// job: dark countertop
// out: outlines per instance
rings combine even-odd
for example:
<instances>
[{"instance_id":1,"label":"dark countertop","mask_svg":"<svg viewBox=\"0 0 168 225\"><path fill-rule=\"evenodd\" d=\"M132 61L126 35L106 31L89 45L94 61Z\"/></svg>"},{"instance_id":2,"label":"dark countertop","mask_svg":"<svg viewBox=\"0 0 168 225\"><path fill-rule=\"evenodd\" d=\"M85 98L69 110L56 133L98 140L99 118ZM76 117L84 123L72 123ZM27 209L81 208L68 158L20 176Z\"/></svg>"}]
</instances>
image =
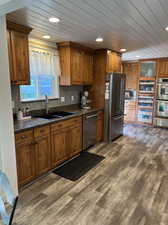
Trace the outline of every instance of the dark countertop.
<instances>
[{"instance_id":1,"label":"dark countertop","mask_svg":"<svg viewBox=\"0 0 168 225\"><path fill-rule=\"evenodd\" d=\"M74 114L72 115L60 118L53 119L49 119L35 118L24 120L19 121L17 120L14 121L14 129L15 133L19 133L19 132L23 131L37 127L53 123L54 122L58 122L60 121L69 119L74 117L79 116L85 115L94 112L103 111L103 109L101 108L93 108L88 110L84 110L80 108L76 105L73 105L69 106L59 107L51 109L51 112L55 110L56 111L62 111L73 112ZM44 110L40 110L39 112L43 111Z\"/></svg>"}]
</instances>

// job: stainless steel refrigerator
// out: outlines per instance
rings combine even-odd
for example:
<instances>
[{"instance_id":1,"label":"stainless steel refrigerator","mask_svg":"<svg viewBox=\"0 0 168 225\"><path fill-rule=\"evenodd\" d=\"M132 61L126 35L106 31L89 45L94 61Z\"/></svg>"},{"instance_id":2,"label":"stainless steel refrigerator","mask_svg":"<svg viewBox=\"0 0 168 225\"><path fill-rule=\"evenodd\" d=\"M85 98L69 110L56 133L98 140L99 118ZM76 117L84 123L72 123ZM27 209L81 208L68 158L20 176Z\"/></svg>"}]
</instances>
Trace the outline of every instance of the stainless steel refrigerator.
<instances>
[{"instance_id":1,"label":"stainless steel refrigerator","mask_svg":"<svg viewBox=\"0 0 168 225\"><path fill-rule=\"evenodd\" d=\"M109 142L113 140L122 135L123 135L124 117L124 111L125 93L125 89L126 77L124 74L114 73L108 73L106 77L105 97L105 142Z\"/></svg>"}]
</instances>

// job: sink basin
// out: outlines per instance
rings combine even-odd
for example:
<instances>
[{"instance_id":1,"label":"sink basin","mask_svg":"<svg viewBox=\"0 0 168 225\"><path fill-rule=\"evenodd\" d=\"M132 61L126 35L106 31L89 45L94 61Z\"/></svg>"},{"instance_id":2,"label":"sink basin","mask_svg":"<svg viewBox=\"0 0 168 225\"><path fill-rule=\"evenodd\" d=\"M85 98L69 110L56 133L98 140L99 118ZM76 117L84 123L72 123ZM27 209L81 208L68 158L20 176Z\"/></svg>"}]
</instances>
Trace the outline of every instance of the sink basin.
<instances>
[{"instance_id":1,"label":"sink basin","mask_svg":"<svg viewBox=\"0 0 168 225\"><path fill-rule=\"evenodd\" d=\"M39 118L48 119L55 119L64 117L69 116L75 114L71 112L60 111L58 112L54 112L47 114L43 114L35 116L35 117Z\"/></svg>"},{"instance_id":2,"label":"sink basin","mask_svg":"<svg viewBox=\"0 0 168 225\"><path fill-rule=\"evenodd\" d=\"M47 114L46 115L42 115L36 116L36 117L44 119L53 119L60 118L60 116L53 115Z\"/></svg>"},{"instance_id":3,"label":"sink basin","mask_svg":"<svg viewBox=\"0 0 168 225\"><path fill-rule=\"evenodd\" d=\"M62 117L73 115L75 113L71 112L59 111L60 112L56 112L52 114L54 115Z\"/></svg>"}]
</instances>

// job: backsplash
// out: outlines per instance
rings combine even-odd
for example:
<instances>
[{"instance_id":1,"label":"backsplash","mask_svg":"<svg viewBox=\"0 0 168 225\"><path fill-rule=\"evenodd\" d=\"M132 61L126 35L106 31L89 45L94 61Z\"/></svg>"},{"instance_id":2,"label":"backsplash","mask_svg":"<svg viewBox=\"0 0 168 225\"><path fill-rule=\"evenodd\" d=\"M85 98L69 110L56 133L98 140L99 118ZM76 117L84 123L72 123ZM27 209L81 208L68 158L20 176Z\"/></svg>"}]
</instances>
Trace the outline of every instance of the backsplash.
<instances>
[{"instance_id":1,"label":"backsplash","mask_svg":"<svg viewBox=\"0 0 168 225\"><path fill-rule=\"evenodd\" d=\"M83 90L83 87L81 86L72 86L68 87L60 87L60 99L49 100L49 107L54 107L68 105L75 104L79 104L80 102L80 94ZM29 107L31 111L32 110L36 110L43 109L45 108L45 102L43 101L27 102L25 103L20 101L20 95L19 86L13 85L12 85L11 89L12 95L12 99L14 103L14 113L16 113L19 108L24 108ZM65 97L65 101L63 102L61 102L61 97ZM71 95L72 96L74 96L74 100L72 101Z\"/></svg>"}]
</instances>

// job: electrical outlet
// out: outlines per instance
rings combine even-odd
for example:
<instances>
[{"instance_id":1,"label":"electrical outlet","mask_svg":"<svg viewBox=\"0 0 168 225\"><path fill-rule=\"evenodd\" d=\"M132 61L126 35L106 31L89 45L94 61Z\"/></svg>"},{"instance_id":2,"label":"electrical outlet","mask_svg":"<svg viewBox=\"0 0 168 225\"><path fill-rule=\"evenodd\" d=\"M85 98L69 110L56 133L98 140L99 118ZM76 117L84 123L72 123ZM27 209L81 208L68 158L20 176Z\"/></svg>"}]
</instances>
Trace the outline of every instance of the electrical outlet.
<instances>
[{"instance_id":1,"label":"electrical outlet","mask_svg":"<svg viewBox=\"0 0 168 225\"><path fill-rule=\"evenodd\" d=\"M76 99L75 98L74 96L71 96L71 100L72 102Z\"/></svg>"},{"instance_id":2,"label":"electrical outlet","mask_svg":"<svg viewBox=\"0 0 168 225\"><path fill-rule=\"evenodd\" d=\"M62 95L61 100L62 103L65 102L65 97L63 96Z\"/></svg>"}]
</instances>

